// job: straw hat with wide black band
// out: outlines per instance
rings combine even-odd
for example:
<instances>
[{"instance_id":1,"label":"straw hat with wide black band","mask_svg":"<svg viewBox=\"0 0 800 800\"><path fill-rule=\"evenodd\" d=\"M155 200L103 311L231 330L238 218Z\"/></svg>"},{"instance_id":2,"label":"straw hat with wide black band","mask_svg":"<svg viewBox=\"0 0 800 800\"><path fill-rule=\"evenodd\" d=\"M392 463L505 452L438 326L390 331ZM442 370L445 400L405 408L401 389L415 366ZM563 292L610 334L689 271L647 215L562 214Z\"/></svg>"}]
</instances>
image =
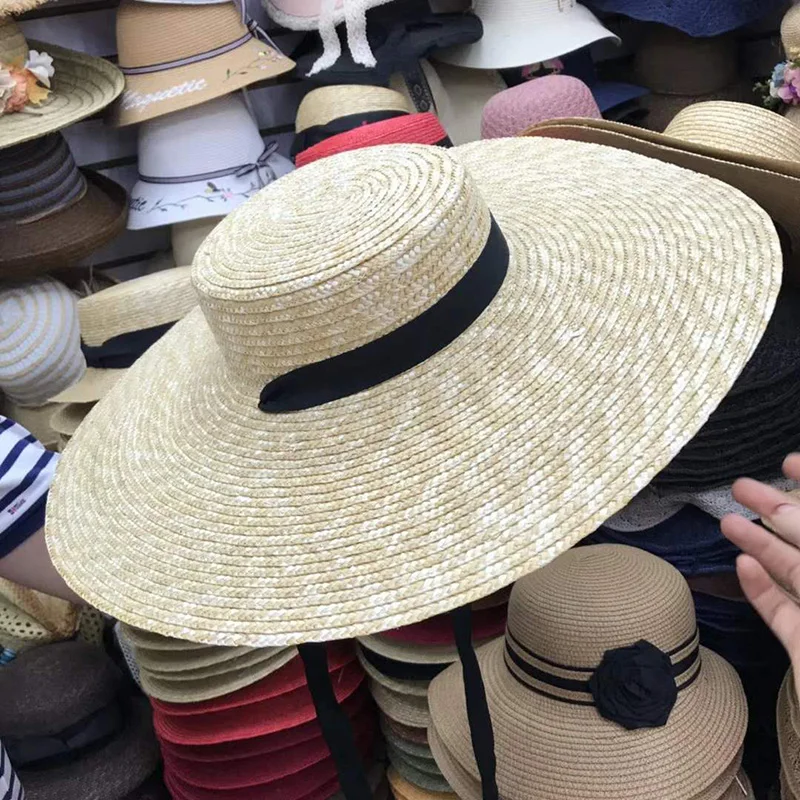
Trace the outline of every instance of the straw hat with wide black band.
<instances>
[{"instance_id":1,"label":"straw hat with wide black band","mask_svg":"<svg viewBox=\"0 0 800 800\"><path fill-rule=\"evenodd\" d=\"M143 356L94 409L65 451L48 499L47 543L58 570L83 598L131 625L210 644L287 645L365 635L418 621L478 599L547 563L625 505L690 439L733 383L763 334L777 294L781 269L779 240L767 215L746 196L709 178L609 148L525 139L485 141L455 150L404 144L339 154L299 169L254 196L215 227L194 258L193 278L201 304ZM328 679L323 650L303 645L310 686Z\"/></svg>"},{"instance_id":2,"label":"straw hat with wide black band","mask_svg":"<svg viewBox=\"0 0 800 800\"><path fill-rule=\"evenodd\" d=\"M122 187L100 174L79 170L63 137L57 133L0 150L0 279L29 277L43 272L76 267L80 260L111 240L124 229L127 212L127 195Z\"/></svg>"},{"instance_id":3,"label":"straw hat with wide black band","mask_svg":"<svg viewBox=\"0 0 800 800\"><path fill-rule=\"evenodd\" d=\"M659 558L625 546L600 545L571 550L548 566L518 581L512 593L506 637L477 650L494 731L498 788L504 800L539 797L581 800L602 796L631 798L720 798L739 769L747 719L747 706L742 686L733 668L712 652L700 647L690 589L677 571ZM438 764L461 797L460 777L440 756L445 749L473 781L478 781L464 699L464 680L457 664L432 681L429 697L434 735L429 737Z\"/></svg>"},{"instance_id":4,"label":"straw hat with wide black band","mask_svg":"<svg viewBox=\"0 0 800 800\"><path fill-rule=\"evenodd\" d=\"M49 83L49 93L41 102L34 104L29 102L20 110L8 110L0 115L0 149L57 131L104 109L122 92L124 85L123 75L114 65L102 59L46 43L32 41L27 42L16 22L0 13L0 70L25 68L34 52L41 58L42 54L52 57L49 74L38 72L45 77L46 84L40 83L40 90ZM6 106L7 98L3 91L0 111Z\"/></svg>"},{"instance_id":5,"label":"straw hat with wide black band","mask_svg":"<svg viewBox=\"0 0 800 800\"><path fill-rule=\"evenodd\" d=\"M102 398L137 359L172 327L176 321L187 315L197 304L197 295L191 283L191 268L187 266L168 269L123 282L81 299L77 302L83 352L88 366L82 379L53 398L54 402L76 404L92 403ZM74 409L61 415L61 420L74 419L81 409Z\"/></svg>"},{"instance_id":6,"label":"straw hat with wide black band","mask_svg":"<svg viewBox=\"0 0 800 800\"><path fill-rule=\"evenodd\" d=\"M597 143L631 151L715 177L745 192L763 207L785 234L789 257L785 259L787 280L800 281L800 216L796 199L800 194L800 129L785 118L764 108L731 102L706 102L690 106L679 113L661 134L619 123L604 120L560 119L539 124L525 134Z\"/></svg>"}]
</instances>

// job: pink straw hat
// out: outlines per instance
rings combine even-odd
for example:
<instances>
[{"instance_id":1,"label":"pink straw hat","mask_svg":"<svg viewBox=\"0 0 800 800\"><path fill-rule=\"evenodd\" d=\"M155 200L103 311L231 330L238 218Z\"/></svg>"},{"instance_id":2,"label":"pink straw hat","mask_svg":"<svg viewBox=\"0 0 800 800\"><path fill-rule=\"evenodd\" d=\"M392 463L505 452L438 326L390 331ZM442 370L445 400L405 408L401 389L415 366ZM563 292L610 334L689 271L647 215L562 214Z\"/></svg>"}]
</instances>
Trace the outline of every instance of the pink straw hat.
<instances>
[{"instance_id":1,"label":"pink straw hat","mask_svg":"<svg viewBox=\"0 0 800 800\"><path fill-rule=\"evenodd\" d=\"M553 119L574 117L600 119L602 115L589 87L579 79L566 75L554 74L534 79L503 91L490 98L483 110L481 125L481 135L483 139L499 138L517 136L532 125Z\"/></svg>"}]
</instances>

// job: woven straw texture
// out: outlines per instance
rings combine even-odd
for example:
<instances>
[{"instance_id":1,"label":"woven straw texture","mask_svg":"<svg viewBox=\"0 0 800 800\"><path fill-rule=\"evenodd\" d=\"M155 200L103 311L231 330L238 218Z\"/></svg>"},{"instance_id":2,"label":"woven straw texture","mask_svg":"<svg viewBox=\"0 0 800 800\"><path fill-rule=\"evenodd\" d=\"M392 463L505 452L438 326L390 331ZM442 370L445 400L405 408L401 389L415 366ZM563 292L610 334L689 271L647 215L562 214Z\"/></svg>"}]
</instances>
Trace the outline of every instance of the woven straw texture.
<instances>
[{"instance_id":1,"label":"woven straw texture","mask_svg":"<svg viewBox=\"0 0 800 800\"><path fill-rule=\"evenodd\" d=\"M800 49L800 5L795 4L788 10L783 19L781 25L781 38L784 49L787 54L791 51Z\"/></svg>"},{"instance_id":2,"label":"woven straw texture","mask_svg":"<svg viewBox=\"0 0 800 800\"><path fill-rule=\"evenodd\" d=\"M53 415L62 405L51 402L39 407L24 407L4 398L2 405L2 413L24 427L35 436L44 447L50 450L56 450L61 436L51 427L51 419Z\"/></svg>"},{"instance_id":3,"label":"woven straw texture","mask_svg":"<svg viewBox=\"0 0 800 800\"><path fill-rule=\"evenodd\" d=\"M391 89L382 87L359 85L334 85L315 89L305 95L298 108L295 127L297 133L317 125L324 125L336 119L351 115L379 111L393 111L413 113L414 109L402 94Z\"/></svg>"},{"instance_id":4,"label":"woven straw texture","mask_svg":"<svg viewBox=\"0 0 800 800\"><path fill-rule=\"evenodd\" d=\"M78 608L67 601L38 592L5 579L0 579L0 646L9 648L18 653L32 646L71 638L78 629Z\"/></svg>"},{"instance_id":5,"label":"woven straw texture","mask_svg":"<svg viewBox=\"0 0 800 800\"><path fill-rule=\"evenodd\" d=\"M59 571L83 598L125 622L163 634L214 644L280 645L361 635L410 624L485 596L550 561L626 504L691 438L732 385L763 333L779 290L781 267L778 238L767 215L743 194L702 176L614 149L534 139L478 142L454 151L403 144L340 154L295 171L253 197L216 227L195 257L193 277L201 305L140 358L81 426L60 463L48 502L48 546ZM257 408L265 379L369 342L420 314L454 285L483 250L490 226L490 210L504 232L512 257L502 288L477 321L443 351L392 380L350 397L298 413L266 415Z\"/></svg>"},{"instance_id":6,"label":"woven straw texture","mask_svg":"<svg viewBox=\"0 0 800 800\"><path fill-rule=\"evenodd\" d=\"M792 670L790 669L787 673L779 692L777 704L777 717L778 739L782 770L782 780L789 790L789 796L800 794L800 735L799 731L800 711ZM781 800L786 800L785 793Z\"/></svg>"},{"instance_id":7,"label":"woven straw texture","mask_svg":"<svg viewBox=\"0 0 800 800\"><path fill-rule=\"evenodd\" d=\"M26 56L29 48L44 51L53 57L54 75L51 82L51 95L31 113L11 113L3 115L0 121L0 149L29 140L61 129L93 114L108 106L122 91L124 84L123 75L115 66L105 60L62 48L55 45L33 41L26 43L16 23L8 18L0 19L0 61L6 61L10 58L23 52Z\"/></svg>"},{"instance_id":8,"label":"woven straw texture","mask_svg":"<svg viewBox=\"0 0 800 800\"><path fill-rule=\"evenodd\" d=\"M585 800L602 796L631 798L716 798L729 786L738 767L747 721L747 706L742 686L733 668L713 652L701 648L699 672L680 689L666 726L631 732L601 717L591 705L572 704L548 695L531 690L505 658L506 643L518 654L531 651L542 662L590 669L601 662L605 651L644 639L680 659L679 645L688 641L697 629L690 589L677 571L660 559L631 547L600 545L571 550L545 568L518 581L510 599L507 638L478 649L496 743L498 788L502 797L512 800L534 797ZM478 779L466 713L461 665L453 665L433 680L429 694L431 718L443 745L474 779ZM458 779L439 761L443 773L459 794ZM430 743L438 761L439 756L429 729Z\"/></svg>"},{"instance_id":9,"label":"woven straw texture","mask_svg":"<svg viewBox=\"0 0 800 800\"><path fill-rule=\"evenodd\" d=\"M481 123L481 137L485 139L517 136L531 126L554 118L573 117L586 117L600 119L602 116L589 87L579 79L565 75L548 75L508 89L492 97L484 106Z\"/></svg>"},{"instance_id":10,"label":"woven straw texture","mask_svg":"<svg viewBox=\"0 0 800 800\"><path fill-rule=\"evenodd\" d=\"M52 428L59 436L61 441L65 443L72 437L93 407L94 403L68 403L59 407L52 415L50 419L50 424Z\"/></svg>"},{"instance_id":11,"label":"woven straw texture","mask_svg":"<svg viewBox=\"0 0 800 800\"><path fill-rule=\"evenodd\" d=\"M366 659L362 653L362 649L358 645L357 650L358 660L369 677L374 681L382 685L391 691L421 697L426 697L428 689L429 680L404 680L391 677L383 674Z\"/></svg>"},{"instance_id":12,"label":"woven straw texture","mask_svg":"<svg viewBox=\"0 0 800 800\"><path fill-rule=\"evenodd\" d=\"M403 777L395 768L390 766L387 772L389 783L396 800L457 800L457 796L451 792L434 792L420 788Z\"/></svg>"},{"instance_id":13,"label":"woven straw texture","mask_svg":"<svg viewBox=\"0 0 800 800\"><path fill-rule=\"evenodd\" d=\"M430 723L430 717L427 698L392 691L376 681L370 680L370 690L379 709L391 719L409 727L426 728Z\"/></svg>"},{"instance_id":14,"label":"woven straw texture","mask_svg":"<svg viewBox=\"0 0 800 800\"><path fill-rule=\"evenodd\" d=\"M16 15L22 14L40 6L48 0L0 0L0 17Z\"/></svg>"}]
</instances>

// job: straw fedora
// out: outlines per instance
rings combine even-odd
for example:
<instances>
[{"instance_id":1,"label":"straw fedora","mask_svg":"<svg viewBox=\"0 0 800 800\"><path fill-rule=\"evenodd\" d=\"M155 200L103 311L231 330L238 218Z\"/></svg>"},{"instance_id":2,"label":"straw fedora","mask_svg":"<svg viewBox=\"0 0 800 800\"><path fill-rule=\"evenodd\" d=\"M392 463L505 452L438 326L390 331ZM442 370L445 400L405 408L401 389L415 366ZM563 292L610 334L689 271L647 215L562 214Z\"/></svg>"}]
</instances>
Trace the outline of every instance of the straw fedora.
<instances>
[{"instance_id":1,"label":"straw fedora","mask_svg":"<svg viewBox=\"0 0 800 800\"><path fill-rule=\"evenodd\" d=\"M553 74L534 79L496 94L484 106L481 122L481 138L486 139L517 136L532 125L559 117L578 117L603 118L589 87L578 79L565 75Z\"/></svg>"},{"instance_id":2,"label":"straw fedora","mask_svg":"<svg viewBox=\"0 0 800 800\"><path fill-rule=\"evenodd\" d=\"M397 800L457 800L457 796L451 792L434 792L423 789L408 781L391 765L387 771L387 775L390 787L396 799Z\"/></svg>"},{"instance_id":3,"label":"straw fedora","mask_svg":"<svg viewBox=\"0 0 800 800\"><path fill-rule=\"evenodd\" d=\"M483 23L484 35L477 43L447 48L433 55L437 61L475 69L506 69L520 67L554 58L603 39L620 40L614 33L604 27L589 9L573 0L474 0L473 11Z\"/></svg>"},{"instance_id":4,"label":"straw fedora","mask_svg":"<svg viewBox=\"0 0 800 800\"><path fill-rule=\"evenodd\" d=\"M797 279L800 268L800 218L795 201L800 191L800 129L779 115L757 106L727 102L704 102L690 106L679 113L661 134L619 123L602 120L554 120L531 128L526 134L601 144L631 151L715 177L743 191L759 203L786 234L790 251L786 259L787 277Z\"/></svg>"},{"instance_id":5,"label":"straw fedora","mask_svg":"<svg viewBox=\"0 0 800 800\"><path fill-rule=\"evenodd\" d=\"M780 284L779 240L767 215L745 195L705 176L609 148L520 137L449 149L399 144L340 154L295 171L253 197L218 225L195 256L193 279L202 303L138 361L94 410L66 449L50 491L46 526L51 558L73 589L104 612L135 626L211 644L283 645L365 635L419 621L479 599L548 562L629 502L682 448L730 388L764 333ZM313 395L298 396L284 376L282 395L268 382L298 367L342 355L404 327L437 303L497 252L491 263L504 265L507 242L510 268L479 301L443 350L414 365L380 357L387 380L319 405ZM641 347L657 332L671 349ZM534 194L543 200L520 216L520 203ZM654 233L645 239L632 235L644 221ZM681 319L665 314L664 292ZM552 233L543 251L543 214ZM511 429L515 431L514 458L506 453ZM481 492L466 491L480 475ZM582 446L564 449L564 436Z\"/></svg>"},{"instance_id":6,"label":"straw fedora","mask_svg":"<svg viewBox=\"0 0 800 800\"><path fill-rule=\"evenodd\" d=\"M63 137L58 132L37 139L0 150L0 277L7 279L26 278L46 271L74 269L80 260L115 237L124 228L127 211L127 196L122 187L101 175L78 169ZM0 116L0 128L7 115Z\"/></svg>"},{"instance_id":7,"label":"straw fedora","mask_svg":"<svg viewBox=\"0 0 800 800\"><path fill-rule=\"evenodd\" d=\"M278 51L253 21L243 21L239 5L233 2L206 4L157 3L124 0L117 11L116 30L119 64L125 78L125 91L112 109L113 121L120 126L141 122L204 102L290 71L295 64Z\"/></svg>"},{"instance_id":8,"label":"straw fedora","mask_svg":"<svg viewBox=\"0 0 800 800\"><path fill-rule=\"evenodd\" d=\"M333 136L296 154L295 163L297 167L303 166L325 157L362 148L389 144L412 143L449 147L453 145L435 114L428 112L407 115L365 125Z\"/></svg>"},{"instance_id":9,"label":"straw fedora","mask_svg":"<svg viewBox=\"0 0 800 800\"><path fill-rule=\"evenodd\" d=\"M389 119L412 113L415 108L400 93L384 87L355 85L337 85L317 88L305 95L298 108L295 126L295 137L292 147L292 156L333 136L367 124Z\"/></svg>"},{"instance_id":10,"label":"straw fedora","mask_svg":"<svg viewBox=\"0 0 800 800\"><path fill-rule=\"evenodd\" d=\"M700 645L690 589L676 570L655 556L624 546L598 545L574 549L516 583L511 596L506 637L477 650L496 741L497 783L501 796L509 800L538 796L576 800L598 796L684 798L719 797L738 771L747 721L747 705L741 683L732 666ZM473 780L478 780L466 714L461 666L455 664L432 681L429 694L433 733L429 730L430 745L445 776L461 796L460 776L440 757L444 748ZM642 695L628 686L647 687Z\"/></svg>"},{"instance_id":11,"label":"straw fedora","mask_svg":"<svg viewBox=\"0 0 800 800\"><path fill-rule=\"evenodd\" d=\"M264 143L257 125L239 94L225 96L142 123L138 132L139 141L138 158L139 177L131 192L128 229L142 229L207 217L220 217L236 207L257 191L293 169L291 161L277 152L277 142Z\"/></svg>"},{"instance_id":12,"label":"straw fedora","mask_svg":"<svg viewBox=\"0 0 800 800\"><path fill-rule=\"evenodd\" d=\"M77 306L83 352L88 366L81 380L49 398L58 403L80 404L93 403L105 396L133 363L177 321L197 306L197 295L191 283L190 267L176 267L129 280L78 300ZM61 419L75 420L81 409L72 409L60 415Z\"/></svg>"},{"instance_id":13,"label":"straw fedora","mask_svg":"<svg viewBox=\"0 0 800 800\"><path fill-rule=\"evenodd\" d=\"M0 288L0 389L11 401L23 406L41 406L55 394L73 385L82 378L86 369L86 361L81 351L76 297L68 288L54 278L43 277L24 283L11 283Z\"/></svg>"},{"instance_id":14,"label":"straw fedora","mask_svg":"<svg viewBox=\"0 0 800 800\"><path fill-rule=\"evenodd\" d=\"M35 52L41 62L43 54L53 58L43 84L49 84L49 94L41 102L28 106L21 111L12 111L6 107L7 100L4 87L1 100L7 112L0 115L0 149L57 131L104 109L123 91L124 77L115 66L102 59L49 44L33 41L27 42L16 22L0 13L0 70L18 69L29 63Z\"/></svg>"}]
</instances>

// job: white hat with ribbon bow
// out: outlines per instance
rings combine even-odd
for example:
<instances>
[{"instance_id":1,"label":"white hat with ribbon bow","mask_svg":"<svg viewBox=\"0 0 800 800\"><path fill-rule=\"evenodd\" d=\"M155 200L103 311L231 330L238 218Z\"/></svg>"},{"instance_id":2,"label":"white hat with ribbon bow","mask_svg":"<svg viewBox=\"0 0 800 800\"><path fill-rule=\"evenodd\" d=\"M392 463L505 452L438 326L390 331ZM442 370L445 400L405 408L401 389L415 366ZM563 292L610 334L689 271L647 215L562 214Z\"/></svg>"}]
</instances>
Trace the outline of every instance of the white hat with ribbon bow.
<instances>
[{"instance_id":1,"label":"white hat with ribbon bow","mask_svg":"<svg viewBox=\"0 0 800 800\"><path fill-rule=\"evenodd\" d=\"M141 229L227 214L257 191L293 169L292 161L277 153L277 143L264 141L240 94L232 94L142 123L139 132L139 179L131 191L128 229Z\"/></svg>"}]
</instances>

